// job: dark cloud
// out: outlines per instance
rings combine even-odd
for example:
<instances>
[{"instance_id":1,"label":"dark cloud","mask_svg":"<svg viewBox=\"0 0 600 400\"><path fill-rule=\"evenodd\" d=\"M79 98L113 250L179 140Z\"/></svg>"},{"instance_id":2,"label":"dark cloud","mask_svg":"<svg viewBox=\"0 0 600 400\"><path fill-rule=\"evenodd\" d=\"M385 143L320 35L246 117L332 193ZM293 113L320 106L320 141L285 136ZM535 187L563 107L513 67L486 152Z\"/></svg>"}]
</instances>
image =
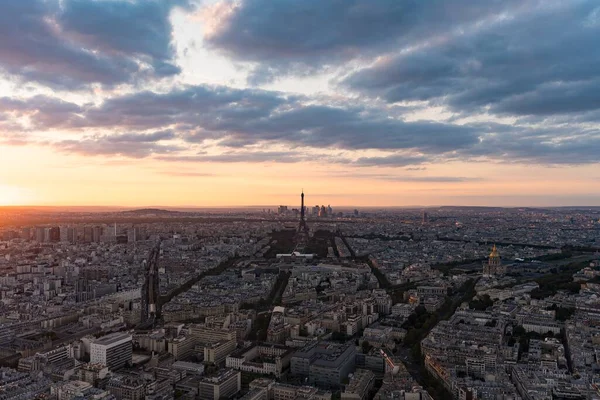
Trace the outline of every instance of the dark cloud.
<instances>
[{"instance_id":1,"label":"dark cloud","mask_svg":"<svg viewBox=\"0 0 600 400\"><path fill-rule=\"evenodd\" d=\"M360 178L381 180L391 182L406 183L410 182L417 183L452 183L475 182L481 181L482 179L478 177L445 176L406 176L384 175L368 175L364 176L359 176Z\"/></svg>"},{"instance_id":2,"label":"dark cloud","mask_svg":"<svg viewBox=\"0 0 600 400\"><path fill-rule=\"evenodd\" d=\"M173 6L180 5L187 6L187 2L166 0L138 0L133 2L112 0L95 1L83 0L66 0L63 4L63 10L58 19L61 26L66 33L74 37L86 47L98 49L104 53L122 55L132 55L138 57L152 65L155 73L160 76L173 75L180 72L179 67L173 65L174 51L172 44L172 27L168 17Z\"/></svg>"},{"instance_id":3,"label":"dark cloud","mask_svg":"<svg viewBox=\"0 0 600 400\"><path fill-rule=\"evenodd\" d=\"M165 131L163 132L157 132L137 134L131 133L112 135L88 136L75 140L67 140L51 143L53 147L63 152L94 156L101 155L112 155L136 158L143 158L155 154L163 154L176 153L184 150L184 148L170 144L157 143L164 140L169 140L175 137L172 132Z\"/></svg>"},{"instance_id":4,"label":"dark cloud","mask_svg":"<svg viewBox=\"0 0 600 400\"><path fill-rule=\"evenodd\" d=\"M426 176L412 175L406 176L389 173L364 173L352 171L346 172L336 172L327 174L327 177L332 178L344 178L361 179L378 180L392 182L409 182L440 183L449 183L472 182L481 181L482 179L478 177L446 176Z\"/></svg>"},{"instance_id":5,"label":"dark cloud","mask_svg":"<svg viewBox=\"0 0 600 400\"><path fill-rule=\"evenodd\" d=\"M600 71L597 79L571 82L549 82L541 84L531 91L509 97L500 101L494 105L493 110L498 113L507 114L549 116L564 114L578 113L596 110L600 110ZM600 68L600 58L597 67Z\"/></svg>"},{"instance_id":6,"label":"dark cloud","mask_svg":"<svg viewBox=\"0 0 600 400\"><path fill-rule=\"evenodd\" d=\"M390 156L368 157L362 157L358 159L355 163L362 166L393 166L395 167L421 164L428 161L428 157L422 156L400 155L388 155Z\"/></svg>"},{"instance_id":7,"label":"dark cloud","mask_svg":"<svg viewBox=\"0 0 600 400\"><path fill-rule=\"evenodd\" d=\"M202 121L217 123L221 120L251 120L266 117L277 107L288 101L286 96L278 93L255 90L242 90L225 87L195 86L182 89L176 89L168 93L140 92L130 95L108 99L100 106L87 109L85 126L108 127L122 127L150 129L154 127L175 124L194 130L200 127Z\"/></svg>"},{"instance_id":8,"label":"dark cloud","mask_svg":"<svg viewBox=\"0 0 600 400\"><path fill-rule=\"evenodd\" d=\"M2 3L2 11L0 15L0 70L22 78L27 81L35 81L56 86L75 86L83 82L96 82L108 84L124 81L137 69L136 65L126 59L110 59L93 53L69 41L65 41L49 19L58 11L57 6L51 7L48 2L37 0L8 0Z\"/></svg>"},{"instance_id":9,"label":"dark cloud","mask_svg":"<svg viewBox=\"0 0 600 400\"><path fill-rule=\"evenodd\" d=\"M26 99L19 99L4 97L0 97L0 112L9 113L14 113L20 116L27 116L35 129L49 129L60 126L69 125L75 125L81 120L80 113L84 110L81 106L58 98L41 95L39 95ZM26 128L16 123L13 128L22 130Z\"/></svg>"},{"instance_id":10,"label":"dark cloud","mask_svg":"<svg viewBox=\"0 0 600 400\"><path fill-rule=\"evenodd\" d=\"M398 53L380 60L372 66L352 73L341 82L346 87L391 102L422 100L435 104L444 104L465 115L487 112L504 115L527 115L550 116L583 112L600 109L600 53L597 46L600 35L600 8L597 1L584 0L571 2L544 2L535 7L524 7L518 12L509 13L509 17L474 29L450 35L444 40Z\"/></svg>"},{"instance_id":11,"label":"dark cloud","mask_svg":"<svg viewBox=\"0 0 600 400\"><path fill-rule=\"evenodd\" d=\"M115 143L151 143L160 141L165 140L170 140L176 138L176 134L171 131L167 130L168 131L160 131L149 133L126 133L107 136L104 138L108 141Z\"/></svg>"},{"instance_id":12,"label":"dark cloud","mask_svg":"<svg viewBox=\"0 0 600 400\"><path fill-rule=\"evenodd\" d=\"M600 162L600 130L595 130L580 132L578 128L572 129L566 128L562 130L560 134L541 136L518 133L490 136L466 152L459 152L458 158L465 157L465 158L483 156L507 162L520 162L528 164L563 165L570 165Z\"/></svg>"},{"instance_id":13,"label":"dark cloud","mask_svg":"<svg viewBox=\"0 0 600 400\"><path fill-rule=\"evenodd\" d=\"M171 8L180 3L158 0L144 0L132 1L105 0L93 1L69 0L62 2L55 0L6 0L2 2L0 16L0 71L28 82L36 82L59 88L74 89L93 83L112 85L131 81L135 78L178 74L179 70L173 63L174 54L171 45L171 27L168 17Z\"/></svg>"},{"instance_id":14,"label":"dark cloud","mask_svg":"<svg viewBox=\"0 0 600 400\"><path fill-rule=\"evenodd\" d=\"M59 150L84 154L103 154L202 162L294 162L317 161L363 166L404 167L446 161L490 159L495 161L552 164L598 163L600 147L600 53L597 49L600 32L600 5L594 0L561 1L389 0L238 0L224 0L209 8L216 12L204 44L256 67L250 80L264 81L283 74L305 75L328 68L338 68L351 59L366 67L353 71L333 82L362 96L351 99L312 98L272 91L203 85L180 87L164 92L143 91L111 97L98 104L78 104L43 95L25 99L0 97L0 130L4 144L27 144L26 131L66 131L72 139L52 142ZM5 0L0 15L0 74L64 89L78 89L90 84L115 85L177 74L169 16L174 6L191 8L186 0ZM453 112L451 121L404 120L415 102ZM220 146L221 155L198 154L197 149L206 144ZM511 117L512 125L484 121L489 116ZM355 151L374 149L385 155L357 157Z\"/></svg>"},{"instance_id":15,"label":"dark cloud","mask_svg":"<svg viewBox=\"0 0 600 400\"><path fill-rule=\"evenodd\" d=\"M386 112L356 107L345 108L320 105L300 105L295 108L272 114L270 118L247 122L245 127L239 125L237 120L222 124L217 123L214 129L227 130L233 128L237 135L243 136L249 133L254 136L260 135L266 140L288 141L299 145L356 150L363 149L415 149L435 153L439 153L469 146L477 142L477 132L470 127L430 122L407 122L389 117Z\"/></svg>"},{"instance_id":16,"label":"dark cloud","mask_svg":"<svg viewBox=\"0 0 600 400\"><path fill-rule=\"evenodd\" d=\"M175 129L188 143L201 143L208 139L222 140L224 146L235 148L264 143L282 143L290 146L352 150L371 149L412 149L432 153L441 153L467 148L477 143L481 128L431 122L406 122L400 119L390 117L385 110L354 106L336 107L325 105L305 104L302 97L290 97L278 92L233 89L225 87L195 86L176 90L166 93L142 92L109 99L97 107L88 105L79 108L69 105L57 121L52 117L53 113L44 111L50 106L43 103L31 117L36 124L52 119L52 128L74 130L87 128L142 131L152 129ZM37 109L35 104L21 101L31 109Z\"/></svg>"},{"instance_id":17,"label":"dark cloud","mask_svg":"<svg viewBox=\"0 0 600 400\"><path fill-rule=\"evenodd\" d=\"M287 98L275 92L198 87L162 95L148 95L140 103L136 96L108 102L99 109L89 110L90 121L97 121L104 126L113 118L119 118L118 122L138 126L139 113L144 113L141 120L152 125L171 123L185 123L194 131L186 137L191 142L201 142L206 139L226 139L226 146L245 146L261 142L280 142L300 146L347 149L400 149L416 148L433 152L440 152L466 147L477 142L477 131L468 127L427 122L406 122L391 118L384 112L355 107L336 107L321 105L305 105L297 98Z\"/></svg>"},{"instance_id":18,"label":"dark cloud","mask_svg":"<svg viewBox=\"0 0 600 400\"><path fill-rule=\"evenodd\" d=\"M221 154L211 155L204 154L191 156L167 156L159 157L159 159L165 161L209 163L213 162L222 163L262 163L266 162L289 163L295 163L304 161L308 161L308 157L299 153L288 151L247 151L243 152L226 152Z\"/></svg>"},{"instance_id":19,"label":"dark cloud","mask_svg":"<svg viewBox=\"0 0 600 400\"><path fill-rule=\"evenodd\" d=\"M306 98L264 90L236 89L218 86L190 86L163 93L141 92L108 99L98 105L76 105L41 96L28 100L0 99L0 110L28 117L35 127L43 130L45 125L59 131L84 132L84 138L60 144L65 151L89 152L93 154L131 154L135 157L166 153L183 161L212 162L286 162L315 161L370 166L404 167L443 161L471 161L484 158L500 161L548 164L574 164L598 162L600 132L596 127L562 124L533 127L529 125L473 122L467 124L421 121L406 121L389 115L386 107L336 106L317 104ZM194 151L207 144L220 146L223 154L188 156L177 153L183 140ZM356 157L344 151L384 150L388 155ZM262 151L273 145L288 151ZM104 132L99 136L90 136L89 132Z\"/></svg>"},{"instance_id":20,"label":"dark cloud","mask_svg":"<svg viewBox=\"0 0 600 400\"><path fill-rule=\"evenodd\" d=\"M37 111L41 113L50 114L75 113L79 112L83 109L76 104L65 101L59 98L40 95L39 95L26 99L22 99L7 97L0 97L0 110L7 111L16 111L20 112Z\"/></svg>"},{"instance_id":21,"label":"dark cloud","mask_svg":"<svg viewBox=\"0 0 600 400\"><path fill-rule=\"evenodd\" d=\"M244 0L237 2L225 0L212 7L214 28L204 39L209 46L219 49L237 60L256 62L260 66L252 77L254 81L268 80L282 71L300 74L345 60L373 56L390 47L406 46L414 41L425 41L451 30L476 22L522 2L512 1L435 0L431 1L411 0L341 0L333 1L311 0L298 1L290 0Z\"/></svg>"},{"instance_id":22,"label":"dark cloud","mask_svg":"<svg viewBox=\"0 0 600 400\"><path fill-rule=\"evenodd\" d=\"M436 183L449 183L472 182L477 182L483 180L478 177L471 177L449 176L433 176L411 177L392 177L383 178L384 180L402 182L413 182Z\"/></svg>"}]
</instances>

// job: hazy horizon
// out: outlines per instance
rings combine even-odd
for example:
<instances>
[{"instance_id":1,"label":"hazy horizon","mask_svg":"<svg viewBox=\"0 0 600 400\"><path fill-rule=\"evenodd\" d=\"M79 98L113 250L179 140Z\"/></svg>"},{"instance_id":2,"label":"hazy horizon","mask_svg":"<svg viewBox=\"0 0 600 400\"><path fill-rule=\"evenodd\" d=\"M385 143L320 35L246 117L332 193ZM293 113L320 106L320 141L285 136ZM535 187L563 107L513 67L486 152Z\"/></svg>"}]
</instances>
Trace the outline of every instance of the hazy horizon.
<instances>
[{"instance_id":1,"label":"hazy horizon","mask_svg":"<svg viewBox=\"0 0 600 400\"><path fill-rule=\"evenodd\" d=\"M267 209L275 210L280 206L287 206L291 209L300 207L294 204L273 204L271 205L233 205L213 206L191 205L171 205L173 206L161 205L121 206L115 205L111 206L97 205L10 205L0 206L0 209L27 209L34 210L38 209L49 210L53 209L77 212L83 212L91 210L96 210L92 212L117 211L121 212L147 210L175 211L184 212L188 211L217 210L225 210L246 209L260 211ZM511 205L501 206L469 204L464 205L450 204L421 205L415 204L398 206L394 205L371 206L319 204L319 206L324 205L329 205L334 206L338 209L346 210L359 209L357 210L415 209L461 208L504 208L508 209L531 208L600 208L599 205L582 204L580 205L561 205L553 206L531 205Z\"/></svg>"}]
</instances>

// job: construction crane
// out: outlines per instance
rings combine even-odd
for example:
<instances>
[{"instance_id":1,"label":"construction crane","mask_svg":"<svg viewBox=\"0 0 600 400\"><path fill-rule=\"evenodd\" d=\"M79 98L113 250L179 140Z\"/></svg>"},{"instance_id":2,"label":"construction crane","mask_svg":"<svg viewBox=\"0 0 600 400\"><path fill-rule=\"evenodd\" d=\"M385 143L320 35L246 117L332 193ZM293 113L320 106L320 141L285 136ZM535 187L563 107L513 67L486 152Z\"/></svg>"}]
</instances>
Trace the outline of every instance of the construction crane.
<instances>
[{"instance_id":1,"label":"construction crane","mask_svg":"<svg viewBox=\"0 0 600 400\"><path fill-rule=\"evenodd\" d=\"M400 366L395 364L393 361L386 352L382 349L380 349L380 353L384 359L385 362L388 368L386 368L386 372L388 372L392 374L390 375L395 375L399 372Z\"/></svg>"}]
</instances>

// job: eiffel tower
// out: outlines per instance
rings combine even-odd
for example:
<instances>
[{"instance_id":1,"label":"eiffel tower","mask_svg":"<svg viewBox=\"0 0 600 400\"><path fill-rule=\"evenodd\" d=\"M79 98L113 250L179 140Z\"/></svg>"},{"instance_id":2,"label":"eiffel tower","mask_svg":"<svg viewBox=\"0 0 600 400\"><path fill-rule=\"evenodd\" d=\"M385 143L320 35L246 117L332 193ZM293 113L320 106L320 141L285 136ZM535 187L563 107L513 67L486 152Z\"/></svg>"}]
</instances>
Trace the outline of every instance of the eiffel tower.
<instances>
[{"instance_id":1,"label":"eiffel tower","mask_svg":"<svg viewBox=\"0 0 600 400\"><path fill-rule=\"evenodd\" d=\"M304 193L302 189L301 198L301 205L300 220L297 232L296 243L296 247L295 251L301 252L306 246L308 242L309 236L309 231L308 227L306 223L305 214L304 197Z\"/></svg>"},{"instance_id":2,"label":"eiffel tower","mask_svg":"<svg viewBox=\"0 0 600 400\"><path fill-rule=\"evenodd\" d=\"M298 232L305 232L308 236L308 229L305 218L304 194L303 190L302 189L301 198L301 217L298 229Z\"/></svg>"}]
</instances>

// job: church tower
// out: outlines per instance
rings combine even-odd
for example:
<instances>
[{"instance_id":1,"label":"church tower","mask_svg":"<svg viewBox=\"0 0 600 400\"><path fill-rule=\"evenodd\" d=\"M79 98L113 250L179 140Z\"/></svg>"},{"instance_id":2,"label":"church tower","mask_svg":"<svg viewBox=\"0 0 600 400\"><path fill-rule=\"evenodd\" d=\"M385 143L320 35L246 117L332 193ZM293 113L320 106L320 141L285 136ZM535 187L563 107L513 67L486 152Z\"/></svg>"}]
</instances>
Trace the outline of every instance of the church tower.
<instances>
[{"instance_id":1,"label":"church tower","mask_svg":"<svg viewBox=\"0 0 600 400\"><path fill-rule=\"evenodd\" d=\"M494 245L492 251L489 256L489 260L488 263L491 267L495 269L501 266L501 261L500 256L497 250L496 245Z\"/></svg>"},{"instance_id":2,"label":"church tower","mask_svg":"<svg viewBox=\"0 0 600 400\"><path fill-rule=\"evenodd\" d=\"M501 261L500 255L495 245L494 244L492 251L489 256L487 265L484 264L484 275L492 276L493 275L504 275L506 271Z\"/></svg>"}]
</instances>

